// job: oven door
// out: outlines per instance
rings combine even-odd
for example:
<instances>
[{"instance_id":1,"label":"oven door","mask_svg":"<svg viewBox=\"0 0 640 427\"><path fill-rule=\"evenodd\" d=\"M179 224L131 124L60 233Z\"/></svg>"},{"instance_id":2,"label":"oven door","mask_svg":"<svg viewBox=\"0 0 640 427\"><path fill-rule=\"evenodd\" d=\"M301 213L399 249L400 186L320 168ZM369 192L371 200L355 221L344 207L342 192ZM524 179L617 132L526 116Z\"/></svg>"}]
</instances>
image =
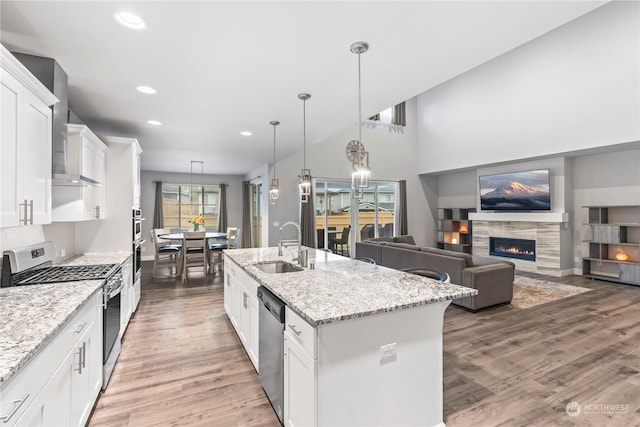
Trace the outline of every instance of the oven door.
<instances>
[{"instance_id":1,"label":"oven door","mask_svg":"<svg viewBox=\"0 0 640 427\"><path fill-rule=\"evenodd\" d=\"M124 282L120 271L108 280L104 286L103 323L103 379L102 390L106 388L111 375L120 352L121 343L119 338L121 322L121 294Z\"/></svg>"}]
</instances>

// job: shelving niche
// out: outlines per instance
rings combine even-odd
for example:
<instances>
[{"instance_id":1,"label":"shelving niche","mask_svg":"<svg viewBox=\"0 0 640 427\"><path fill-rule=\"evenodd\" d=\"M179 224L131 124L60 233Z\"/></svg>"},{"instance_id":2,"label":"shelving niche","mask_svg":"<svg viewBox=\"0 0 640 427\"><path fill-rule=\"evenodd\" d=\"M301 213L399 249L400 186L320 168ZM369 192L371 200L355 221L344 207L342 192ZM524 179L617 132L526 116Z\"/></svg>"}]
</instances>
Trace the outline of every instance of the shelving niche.
<instances>
[{"instance_id":1,"label":"shelving niche","mask_svg":"<svg viewBox=\"0 0 640 427\"><path fill-rule=\"evenodd\" d=\"M469 220L469 213L475 212L475 208L438 208L438 231L437 248L471 254L472 252L472 221Z\"/></svg>"},{"instance_id":2,"label":"shelving niche","mask_svg":"<svg viewBox=\"0 0 640 427\"><path fill-rule=\"evenodd\" d=\"M587 247L585 253L589 255L583 258L583 275L587 277L635 285L640 285L640 206L584 206L588 211L588 221L585 225L587 229L585 234L586 238L583 242Z\"/></svg>"}]
</instances>

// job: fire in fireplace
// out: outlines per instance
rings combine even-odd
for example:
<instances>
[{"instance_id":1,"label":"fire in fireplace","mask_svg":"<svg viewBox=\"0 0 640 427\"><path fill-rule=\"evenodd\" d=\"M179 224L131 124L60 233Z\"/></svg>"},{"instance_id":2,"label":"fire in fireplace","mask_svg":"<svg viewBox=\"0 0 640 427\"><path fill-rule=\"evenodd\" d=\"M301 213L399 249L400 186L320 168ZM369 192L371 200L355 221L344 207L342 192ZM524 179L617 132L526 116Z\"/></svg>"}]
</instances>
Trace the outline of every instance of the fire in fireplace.
<instances>
[{"instance_id":1,"label":"fire in fireplace","mask_svg":"<svg viewBox=\"0 0 640 427\"><path fill-rule=\"evenodd\" d=\"M490 237L489 250L490 255L533 261L536 261L535 240L494 237Z\"/></svg>"}]
</instances>

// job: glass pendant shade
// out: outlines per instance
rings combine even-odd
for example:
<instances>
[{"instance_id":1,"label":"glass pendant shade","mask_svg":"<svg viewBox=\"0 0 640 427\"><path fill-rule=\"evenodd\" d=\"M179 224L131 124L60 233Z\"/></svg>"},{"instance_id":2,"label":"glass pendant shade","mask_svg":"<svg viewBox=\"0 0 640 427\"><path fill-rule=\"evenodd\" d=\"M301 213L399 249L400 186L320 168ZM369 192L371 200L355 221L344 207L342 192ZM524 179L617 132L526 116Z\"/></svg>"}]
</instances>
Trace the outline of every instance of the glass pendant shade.
<instances>
[{"instance_id":1,"label":"glass pendant shade","mask_svg":"<svg viewBox=\"0 0 640 427\"><path fill-rule=\"evenodd\" d=\"M302 203L306 203L309 201L309 197L311 193L312 179L310 170L306 168L306 101L312 96L307 93L298 93L298 98L303 101L303 167L300 174L298 177L300 201Z\"/></svg>"},{"instance_id":2,"label":"glass pendant shade","mask_svg":"<svg viewBox=\"0 0 640 427\"><path fill-rule=\"evenodd\" d=\"M361 105L362 101L361 92L361 78L360 55L368 50L369 46L366 42L355 42L350 47L351 52L358 55L358 135L359 139L349 141L346 151L347 157L351 162L352 166L352 177L351 194L353 199L361 199L363 196L363 188L367 188L369 183L369 177L371 170L369 163L369 154L365 149L362 143L362 122Z\"/></svg>"},{"instance_id":3,"label":"glass pendant shade","mask_svg":"<svg viewBox=\"0 0 640 427\"><path fill-rule=\"evenodd\" d=\"M270 185L269 190L269 199L271 204L276 204L279 197L279 191L280 193L279 185L279 181L276 177L276 127L281 123L278 121L272 121L269 123L273 126L274 130L273 156L273 178Z\"/></svg>"}]
</instances>

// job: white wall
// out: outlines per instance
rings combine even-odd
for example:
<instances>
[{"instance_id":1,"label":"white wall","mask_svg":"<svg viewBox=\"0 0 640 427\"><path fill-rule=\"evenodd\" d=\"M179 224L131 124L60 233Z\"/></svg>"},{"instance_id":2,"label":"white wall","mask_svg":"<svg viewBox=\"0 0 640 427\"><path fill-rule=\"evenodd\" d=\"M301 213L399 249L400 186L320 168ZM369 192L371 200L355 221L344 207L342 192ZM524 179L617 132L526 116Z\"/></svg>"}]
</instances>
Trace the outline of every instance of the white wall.
<instances>
[{"instance_id":1,"label":"white wall","mask_svg":"<svg viewBox=\"0 0 640 427\"><path fill-rule=\"evenodd\" d=\"M414 235L417 243L422 244L433 240L433 232L426 217L428 208L417 173L416 117L416 103L413 99L407 102L407 126L400 130L383 126L374 128L364 127L362 131L362 141L366 149L370 154L370 163L372 170L371 180L390 181L407 180L408 217L409 233ZM279 126L297 126L300 130L300 151L289 157L279 160L276 165L277 177L280 181L281 189L280 199L276 205L270 205L269 214L269 243L271 247L277 244L279 227L274 226L274 221L282 224L287 221L300 222L297 178L303 165L302 146L302 123L292 125L284 123ZM358 138L358 131L355 125L319 143L311 145L307 142L307 153L306 164L315 178L329 178L350 179L350 164L345 155L346 144L351 140ZM307 129L323 125L313 121L313 97L307 104Z\"/></svg>"},{"instance_id":2,"label":"white wall","mask_svg":"<svg viewBox=\"0 0 640 427\"><path fill-rule=\"evenodd\" d=\"M142 216L147 219L143 222L142 233L145 242L142 248L143 260L153 259L154 253L154 248L150 238L150 231L153 227L153 216L155 200L155 181L160 181L169 183L188 184L192 181L190 174L152 171L141 171L141 202ZM239 175L203 175L203 184L227 184L226 197L227 195L227 204L228 226L241 226L242 222L242 185L243 177ZM198 175L198 184L200 178Z\"/></svg>"},{"instance_id":3,"label":"white wall","mask_svg":"<svg viewBox=\"0 0 640 427\"><path fill-rule=\"evenodd\" d=\"M640 2L611 2L534 40L418 96L419 173L430 173L549 155L640 140Z\"/></svg>"}]
</instances>

